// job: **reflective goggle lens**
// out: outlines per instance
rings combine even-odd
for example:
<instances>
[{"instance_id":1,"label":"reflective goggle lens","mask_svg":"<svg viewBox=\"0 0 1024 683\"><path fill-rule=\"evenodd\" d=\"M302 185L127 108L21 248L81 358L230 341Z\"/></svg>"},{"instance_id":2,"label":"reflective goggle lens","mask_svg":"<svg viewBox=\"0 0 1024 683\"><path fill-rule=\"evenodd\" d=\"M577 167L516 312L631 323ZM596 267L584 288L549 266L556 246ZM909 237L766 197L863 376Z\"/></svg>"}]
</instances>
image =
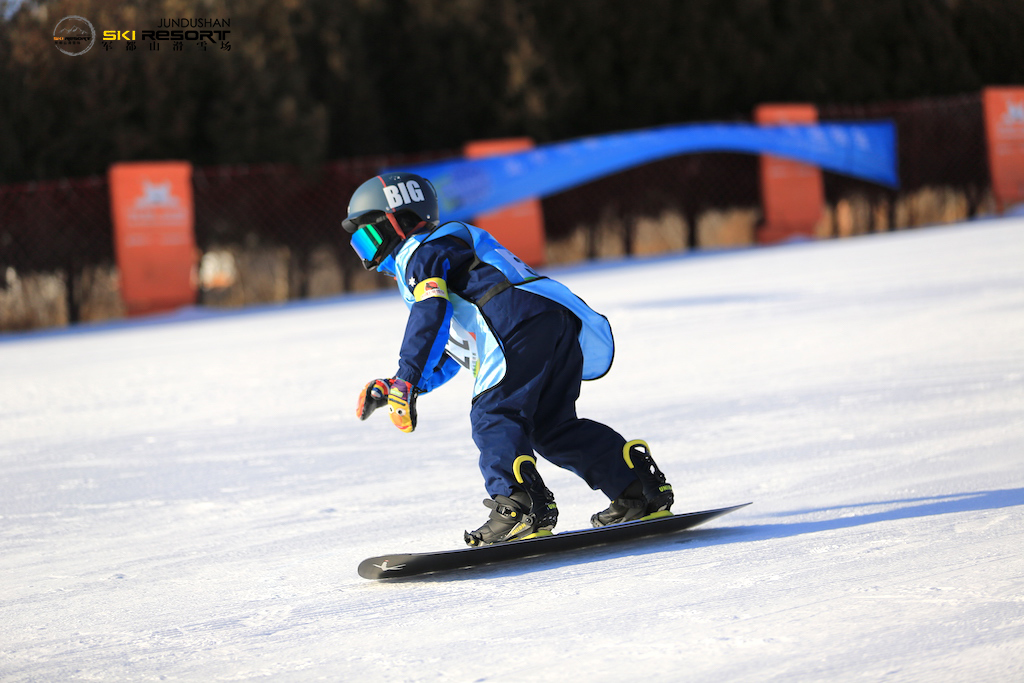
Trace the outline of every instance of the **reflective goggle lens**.
<instances>
[{"instance_id":1,"label":"reflective goggle lens","mask_svg":"<svg viewBox=\"0 0 1024 683\"><path fill-rule=\"evenodd\" d=\"M351 245L361 259L368 262L372 262L384 240L372 225L364 225L357 230L352 236L351 241Z\"/></svg>"}]
</instances>

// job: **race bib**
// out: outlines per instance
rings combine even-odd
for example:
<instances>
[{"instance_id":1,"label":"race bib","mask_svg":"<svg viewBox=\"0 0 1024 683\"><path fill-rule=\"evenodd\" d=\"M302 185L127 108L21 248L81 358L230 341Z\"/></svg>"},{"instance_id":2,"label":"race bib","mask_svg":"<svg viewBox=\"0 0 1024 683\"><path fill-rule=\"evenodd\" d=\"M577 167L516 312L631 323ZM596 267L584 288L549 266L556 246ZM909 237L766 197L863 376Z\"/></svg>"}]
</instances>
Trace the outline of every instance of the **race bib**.
<instances>
[{"instance_id":1,"label":"race bib","mask_svg":"<svg viewBox=\"0 0 1024 683\"><path fill-rule=\"evenodd\" d=\"M453 317L449 329L449 339L446 346L446 353L463 367L471 371L475 378L478 374L480 365L476 339L474 335L463 328Z\"/></svg>"}]
</instances>

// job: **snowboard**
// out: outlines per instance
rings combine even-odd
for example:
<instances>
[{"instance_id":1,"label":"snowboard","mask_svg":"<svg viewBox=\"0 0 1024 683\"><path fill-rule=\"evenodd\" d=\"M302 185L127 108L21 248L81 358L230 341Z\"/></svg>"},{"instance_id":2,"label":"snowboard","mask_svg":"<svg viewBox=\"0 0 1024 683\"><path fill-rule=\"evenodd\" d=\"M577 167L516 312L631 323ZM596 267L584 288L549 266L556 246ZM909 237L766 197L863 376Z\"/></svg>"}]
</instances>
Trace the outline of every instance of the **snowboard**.
<instances>
[{"instance_id":1,"label":"snowboard","mask_svg":"<svg viewBox=\"0 0 1024 683\"><path fill-rule=\"evenodd\" d=\"M484 546L432 552L388 554L365 559L359 564L358 574L365 579L390 579L478 566L536 556L684 531L749 505L746 503L725 508L678 514L646 521L635 521L597 528L563 532L536 538Z\"/></svg>"}]
</instances>

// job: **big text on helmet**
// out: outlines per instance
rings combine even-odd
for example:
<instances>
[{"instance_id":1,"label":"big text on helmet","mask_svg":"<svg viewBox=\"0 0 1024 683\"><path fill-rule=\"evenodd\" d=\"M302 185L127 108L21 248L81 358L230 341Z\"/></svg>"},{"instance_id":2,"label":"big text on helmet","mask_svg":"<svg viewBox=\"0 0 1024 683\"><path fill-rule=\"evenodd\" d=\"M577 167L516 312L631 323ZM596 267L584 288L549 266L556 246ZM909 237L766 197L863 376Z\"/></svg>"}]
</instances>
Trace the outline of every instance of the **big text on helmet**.
<instances>
[{"instance_id":1,"label":"big text on helmet","mask_svg":"<svg viewBox=\"0 0 1024 683\"><path fill-rule=\"evenodd\" d=\"M389 208L394 209L405 204L423 201L424 195L418 182L414 180L409 180L404 182L400 182L393 185L385 185L383 189L389 205Z\"/></svg>"}]
</instances>

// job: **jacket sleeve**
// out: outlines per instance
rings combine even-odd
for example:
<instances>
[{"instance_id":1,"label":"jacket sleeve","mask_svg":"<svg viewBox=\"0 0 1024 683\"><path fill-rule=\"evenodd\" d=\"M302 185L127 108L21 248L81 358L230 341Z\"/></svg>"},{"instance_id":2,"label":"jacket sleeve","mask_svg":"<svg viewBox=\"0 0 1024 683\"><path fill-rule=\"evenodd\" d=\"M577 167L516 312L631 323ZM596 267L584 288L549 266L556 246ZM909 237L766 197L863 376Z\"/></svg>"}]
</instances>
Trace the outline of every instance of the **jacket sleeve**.
<instances>
[{"instance_id":1,"label":"jacket sleeve","mask_svg":"<svg viewBox=\"0 0 1024 683\"><path fill-rule=\"evenodd\" d=\"M446 354L442 357L441 363L430 376L424 376L421 380L418 386L422 393L428 392L440 387L456 375L462 366L450 356Z\"/></svg>"},{"instance_id":2,"label":"jacket sleeve","mask_svg":"<svg viewBox=\"0 0 1024 683\"><path fill-rule=\"evenodd\" d=\"M411 383L424 392L440 386L454 375L458 368L457 364L445 354L453 310L448 291L448 275L473 258L472 248L450 239L442 238L434 241L427 241L418 247L408 262L404 274L416 300L411 306L401 349L397 377Z\"/></svg>"}]
</instances>

